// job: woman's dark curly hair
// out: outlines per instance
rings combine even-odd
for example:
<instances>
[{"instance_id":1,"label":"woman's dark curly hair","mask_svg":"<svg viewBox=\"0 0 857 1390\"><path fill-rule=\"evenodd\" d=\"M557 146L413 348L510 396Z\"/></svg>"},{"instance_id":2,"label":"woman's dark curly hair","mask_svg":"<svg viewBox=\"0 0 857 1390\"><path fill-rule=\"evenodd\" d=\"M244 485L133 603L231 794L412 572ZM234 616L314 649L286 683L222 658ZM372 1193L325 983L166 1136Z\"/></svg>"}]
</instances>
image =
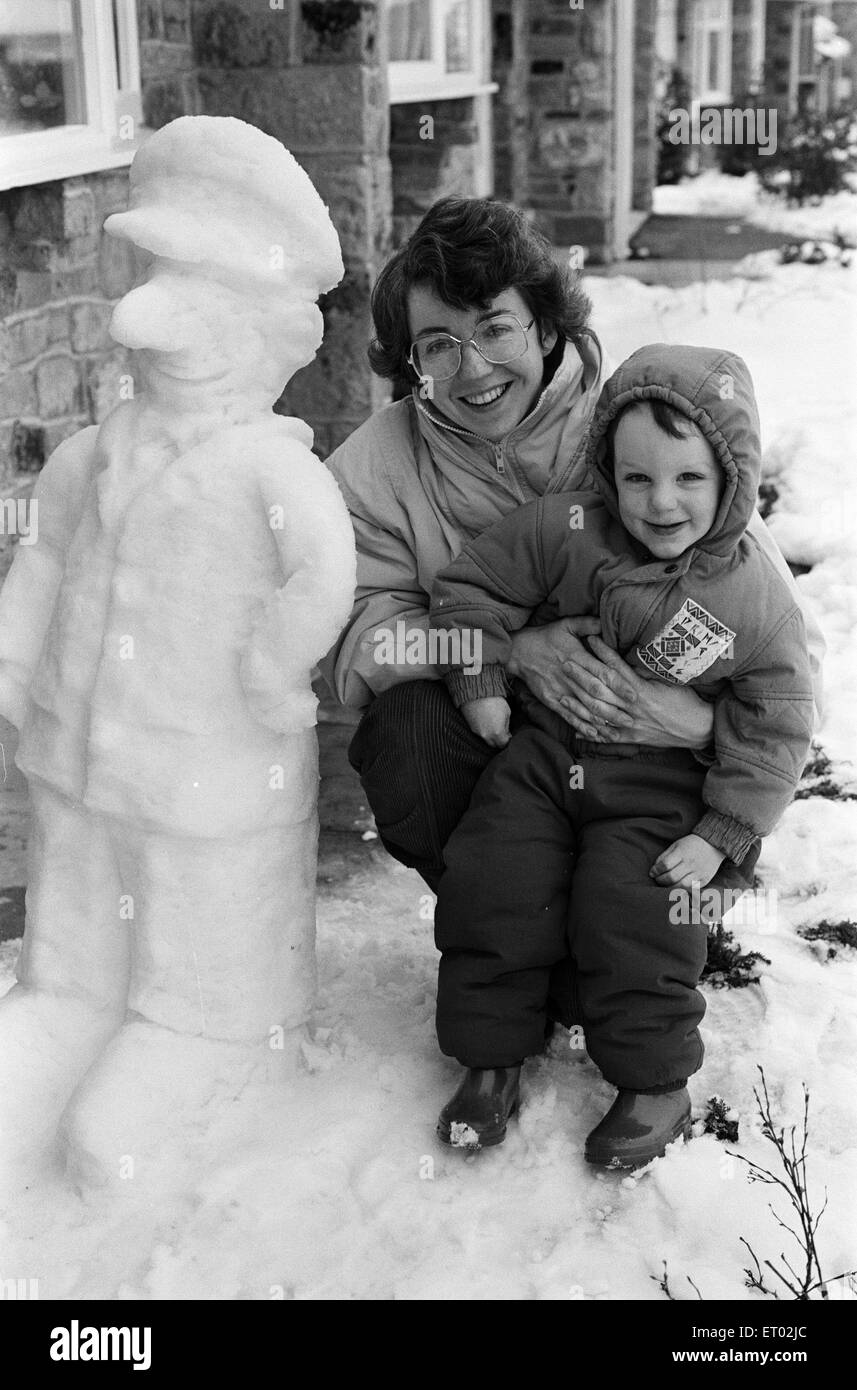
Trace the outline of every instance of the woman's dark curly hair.
<instances>
[{"instance_id":1,"label":"woman's dark curly hair","mask_svg":"<svg viewBox=\"0 0 857 1390\"><path fill-rule=\"evenodd\" d=\"M520 212L496 200L447 197L433 204L407 242L393 256L379 275L370 300L376 336L367 351L372 369L378 375L409 388L419 379L408 363L411 340L407 317L407 294L417 284L428 286L446 303L457 309L484 308L501 292L512 287L520 293L537 322L542 336L554 329L559 337L577 341L587 326L591 305L577 278L554 261L549 242L531 226Z\"/></svg>"}]
</instances>

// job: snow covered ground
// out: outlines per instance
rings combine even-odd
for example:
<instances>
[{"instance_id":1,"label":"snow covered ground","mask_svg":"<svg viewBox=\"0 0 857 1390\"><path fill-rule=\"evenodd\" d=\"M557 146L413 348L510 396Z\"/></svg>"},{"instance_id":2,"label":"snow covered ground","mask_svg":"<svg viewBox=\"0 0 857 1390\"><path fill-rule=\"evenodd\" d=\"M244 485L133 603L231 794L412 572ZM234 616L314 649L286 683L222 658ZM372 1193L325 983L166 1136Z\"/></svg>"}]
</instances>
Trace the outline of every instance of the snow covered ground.
<instances>
[{"instance_id":1,"label":"snow covered ground","mask_svg":"<svg viewBox=\"0 0 857 1390\"><path fill-rule=\"evenodd\" d=\"M690 1087L697 1108L719 1093L740 1115L737 1146L700 1135L633 1177L596 1173L583 1162L583 1139L610 1103L612 1091L563 1034L525 1069L525 1103L503 1146L469 1158L441 1147L434 1138L435 1117L456 1084L457 1067L438 1055L433 1026L436 959L431 934L431 897L418 877L376 852L349 882L321 890L318 909L320 993L295 1081L279 1088L252 1088L180 1117L153 1173L98 1191L77 1192L60 1172L37 1173L0 1222L1 1278L37 1278L41 1298L252 1299L659 1299L664 1260L676 1299L707 1299L756 1299L744 1286L745 1237L761 1259L796 1253L768 1209L773 1190L750 1182L731 1148L769 1168L777 1161L754 1116L753 1089L762 1063L779 1124L799 1124L804 1080L811 1094L808 1171L815 1208L829 1194L817 1241L826 1275L857 1266L857 1146L853 1076L857 1042L857 953L801 938L798 928L857 919L853 904L857 801L816 796L795 802L759 861L767 912L734 930L743 947L769 957L758 986L707 992L706 1062ZM726 345L745 355L756 382L764 430L766 476L779 493L771 525L788 558L814 566L798 582L816 604L829 642L826 715L819 737L841 788L857 790L854 705L857 473L857 277L836 264L779 266L767 253L747 263L742 277L673 291L623 278L593 279L594 323L615 361L650 340ZM13 952L7 949L0 966L10 982ZM787 1220L785 1201L774 1193L775 1210Z\"/></svg>"},{"instance_id":2,"label":"snow covered ground","mask_svg":"<svg viewBox=\"0 0 857 1390\"><path fill-rule=\"evenodd\" d=\"M3 1275L39 1279L40 1297L199 1299L658 1299L664 1259L676 1298L695 1298L688 1274L706 1299L743 1299L744 1235L761 1257L776 1255L784 1244L766 1207L769 1191L747 1182L743 1167L710 1135L671 1152L639 1178L597 1174L582 1161L583 1140L613 1096L595 1069L562 1039L526 1067L526 1104L502 1147L468 1158L437 1145L432 1134L436 1113L455 1085L456 1067L437 1055L433 1029L435 957L420 884L410 872L379 860L342 895L323 893L319 905L320 999L300 1076L280 1093L247 1093L231 1104L232 1116L181 1118L174 1152L163 1154L163 1179L192 1147L205 1157L190 1163L183 1192L137 1192L133 1179L119 1193L76 1196L60 1177L44 1179L18 1199L3 1245ZM740 1152L768 1166L772 1151L752 1120L756 1061L764 1062L776 1108L783 1119L798 1120L804 1077L812 1092L810 1170L816 1198L828 1187L831 1209L819 1232L823 1266L831 1273L853 1265L853 1003L857 966L841 959L827 964L795 936L789 919L774 935L741 930L741 940L772 958L761 986L709 994L708 1061L692 1087L698 1101L718 1091L741 1112Z\"/></svg>"}]
</instances>

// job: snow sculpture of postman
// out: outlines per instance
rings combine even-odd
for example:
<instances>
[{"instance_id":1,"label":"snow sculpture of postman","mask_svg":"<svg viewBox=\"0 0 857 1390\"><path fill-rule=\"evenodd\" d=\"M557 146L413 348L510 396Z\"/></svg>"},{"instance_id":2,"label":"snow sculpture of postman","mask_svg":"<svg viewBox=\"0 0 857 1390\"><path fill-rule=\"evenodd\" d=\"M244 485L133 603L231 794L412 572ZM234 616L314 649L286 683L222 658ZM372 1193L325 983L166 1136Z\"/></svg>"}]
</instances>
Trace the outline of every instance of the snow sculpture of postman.
<instances>
[{"instance_id":1,"label":"snow sculpture of postman","mask_svg":"<svg viewBox=\"0 0 857 1390\"><path fill-rule=\"evenodd\" d=\"M19 550L0 597L0 710L21 729L18 762L30 783L33 817L26 931L17 984L0 1006L0 1084L29 1111L24 1123L7 1127L23 1145L49 1142L62 1109L92 1062L85 1088L121 1093L123 1073L133 1091L152 1031L241 1043L265 1042L274 1024L294 1030L306 1019L314 984L317 751L310 671L348 617L355 583L354 536L333 478L310 451L312 433L303 422L271 413L285 380L312 359L323 335L317 296L337 284L343 272L337 234L310 179L281 144L237 119L180 118L150 137L133 161L129 211L109 217L105 228L145 252L146 274L115 308L110 333L130 350L134 397L59 446L38 479L38 541Z\"/></svg>"}]
</instances>

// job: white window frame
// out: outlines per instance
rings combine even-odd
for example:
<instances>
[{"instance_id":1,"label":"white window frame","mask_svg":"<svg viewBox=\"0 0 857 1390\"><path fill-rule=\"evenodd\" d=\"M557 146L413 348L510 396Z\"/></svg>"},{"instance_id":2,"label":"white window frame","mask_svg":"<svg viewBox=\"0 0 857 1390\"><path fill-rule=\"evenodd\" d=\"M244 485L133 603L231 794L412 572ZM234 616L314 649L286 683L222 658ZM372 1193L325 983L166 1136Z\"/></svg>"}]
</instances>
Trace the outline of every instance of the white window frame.
<instances>
[{"instance_id":1,"label":"white window frame","mask_svg":"<svg viewBox=\"0 0 857 1390\"><path fill-rule=\"evenodd\" d=\"M447 73L445 67L444 9L442 0L420 0L431 12L431 60L391 61L387 63L390 104L401 104L489 94L498 90L497 84L489 81L485 56L488 28L487 0L469 0L473 61L473 68L466 72Z\"/></svg>"},{"instance_id":2,"label":"white window frame","mask_svg":"<svg viewBox=\"0 0 857 1390\"><path fill-rule=\"evenodd\" d=\"M142 123L138 32L135 0L81 0L79 7L82 83L87 116L86 123L60 126L40 131L0 136L0 190L41 183L129 164L138 146ZM114 28L114 5L118 40L118 80Z\"/></svg>"},{"instance_id":3,"label":"white window frame","mask_svg":"<svg viewBox=\"0 0 857 1390\"><path fill-rule=\"evenodd\" d=\"M722 12L720 17L711 17L710 0L702 0L696 15L696 65L695 100L699 107L722 105L731 101L732 50L732 11L731 0L714 0ZM718 71L716 86L708 87L708 80L710 36L716 32L720 39Z\"/></svg>"}]
</instances>

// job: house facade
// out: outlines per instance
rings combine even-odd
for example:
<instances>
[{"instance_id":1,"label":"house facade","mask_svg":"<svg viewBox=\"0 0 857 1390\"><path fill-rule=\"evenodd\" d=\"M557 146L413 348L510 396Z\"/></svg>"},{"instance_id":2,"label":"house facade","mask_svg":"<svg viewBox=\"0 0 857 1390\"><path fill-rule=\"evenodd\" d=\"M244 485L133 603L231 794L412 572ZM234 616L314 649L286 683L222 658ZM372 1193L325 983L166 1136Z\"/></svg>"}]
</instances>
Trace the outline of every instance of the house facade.
<instances>
[{"instance_id":1,"label":"house facade","mask_svg":"<svg viewBox=\"0 0 857 1390\"><path fill-rule=\"evenodd\" d=\"M0 502L0 578L11 560L16 500L26 498L45 459L63 438L104 416L132 387L125 357L106 331L114 303L133 285L137 273L130 246L102 235L103 219L126 205L129 161L147 132L182 114L235 115L258 126L291 148L327 202L342 242L346 278L322 303L327 328L319 359L290 382L278 408L309 420L324 456L386 398L386 386L371 375L366 360L371 285L392 250L441 194L496 195L526 209L556 244L589 263L623 258L630 237L650 207L656 167L655 116L659 78L673 62L688 69L698 98L728 99L758 82L760 72L788 111L828 87L831 99L849 81L845 58L818 57L819 17L853 35L856 4L811 4L787 0L454 0L4 0L0 29ZM812 72L806 54L807 34L814 38Z\"/></svg>"},{"instance_id":2,"label":"house facade","mask_svg":"<svg viewBox=\"0 0 857 1390\"><path fill-rule=\"evenodd\" d=\"M595 261L620 256L651 198L655 0L587 0L586 6L562 0L102 0L7 0L0 30L0 487L8 505L27 496L40 466L63 438L105 415L132 388L124 355L107 334L112 306L133 285L137 272L130 247L102 235L104 217L126 205L128 165L145 133L182 114L237 115L283 141L302 163L329 206L343 246L346 278L322 303L327 328L319 359L291 382L278 407L311 422L320 454L328 452L385 399L385 385L370 374L366 361L370 288L386 258L438 196L448 193L502 196L529 210L552 239ZM16 536L10 523L0 533L0 576L7 569Z\"/></svg>"},{"instance_id":3,"label":"house facade","mask_svg":"<svg viewBox=\"0 0 857 1390\"><path fill-rule=\"evenodd\" d=\"M659 96L663 94L671 80L683 82L691 103L700 108L760 106L776 110L779 124L804 111L829 112L852 98L857 70L857 5L853 0L831 3L821 0L657 0L654 38ZM696 163L706 153L696 153Z\"/></svg>"}]
</instances>

